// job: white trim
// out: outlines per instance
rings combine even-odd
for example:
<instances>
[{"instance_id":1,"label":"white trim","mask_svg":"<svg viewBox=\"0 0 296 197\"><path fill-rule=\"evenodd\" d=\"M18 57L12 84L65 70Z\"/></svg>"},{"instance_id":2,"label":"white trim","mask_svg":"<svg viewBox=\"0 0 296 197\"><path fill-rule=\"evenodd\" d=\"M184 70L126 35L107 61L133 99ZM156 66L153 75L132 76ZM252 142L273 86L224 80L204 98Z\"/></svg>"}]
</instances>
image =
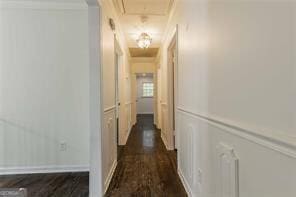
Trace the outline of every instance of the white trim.
<instances>
[{"instance_id":1,"label":"white trim","mask_svg":"<svg viewBox=\"0 0 296 197\"><path fill-rule=\"evenodd\" d=\"M66 10L76 10L87 9L87 4L82 1L81 2L61 1L63 0L58 1L54 1L50 0L42 1L22 0L0 0L0 9L28 9L47 10L61 10L59 9Z\"/></svg>"},{"instance_id":2,"label":"white trim","mask_svg":"<svg viewBox=\"0 0 296 197\"><path fill-rule=\"evenodd\" d=\"M171 150L175 148L174 139L174 137L176 134L174 127L175 126L176 128L176 111L175 109L177 105L176 105L178 101L177 99L177 95L178 79L176 70L178 67L178 26L177 24L169 37L169 44L166 50L167 52L166 60L167 68L167 80L166 78L167 84L166 83L167 93L166 99L167 101L167 125L166 129L167 129L166 134L168 145L169 146ZM177 61L174 61L174 57L175 59Z\"/></svg>"},{"instance_id":3,"label":"white trim","mask_svg":"<svg viewBox=\"0 0 296 197\"><path fill-rule=\"evenodd\" d=\"M104 109L104 113L111 112L109 111L114 111L116 108L115 104L114 106L109 107Z\"/></svg>"},{"instance_id":4,"label":"white trim","mask_svg":"<svg viewBox=\"0 0 296 197\"><path fill-rule=\"evenodd\" d=\"M137 113L137 115L154 115L154 112L140 112L142 113Z\"/></svg>"},{"instance_id":5,"label":"white trim","mask_svg":"<svg viewBox=\"0 0 296 197\"><path fill-rule=\"evenodd\" d=\"M188 196L189 197L193 197L193 194L189 185L185 178L185 176L183 174L181 169L179 167L178 172L178 174L184 187L186 192Z\"/></svg>"},{"instance_id":6,"label":"white trim","mask_svg":"<svg viewBox=\"0 0 296 197\"><path fill-rule=\"evenodd\" d=\"M238 168L239 160L235 153L234 148L221 142L216 148L217 150L217 160L218 158L217 166L218 172L217 174L218 178L216 178L216 190L219 194L224 195L220 197L239 197L239 172ZM227 195L224 194L226 193Z\"/></svg>"},{"instance_id":7,"label":"white trim","mask_svg":"<svg viewBox=\"0 0 296 197\"><path fill-rule=\"evenodd\" d=\"M170 30L171 30L170 28L174 15L176 11L177 5L179 2L179 0L175 0L171 6L171 10L169 14L168 21L166 25L164 34L163 35L161 44L162 43L166 43L164 42L168 41L168 37L169 37L168 35Z\"/></svg>"},{"instance_id":8,"label":"white trim","mask_svg":"<svg viewBox=\"0 0 296 197\"><path fill-rule=\"evenodd\" d=\"M125 143L123 144L126 144L129 137L132 129L134 127L130 125L128 129L127 135L126 135L125 139Z\"/></svg>"},{"instance_id":9,"label":"white trim","mask_svg":"<svg viewBox=\"0 0 296 197\"><path fill-rule=\"evenodd\" d=\"M113 164L109 172L104 184L105 188L104 189L104 194L106 193L108 188L110 184L114 173L117 166L117 161L116 159L113 163Z\"/></svg>"},{"instance_id":10,"label":"white trim","mask_svg":"<svg viewBox=\"0 0 296 197\"><path fill-rule=\"evenodd\" d=\"M101 34L101 7L98 1L94 0L87 0L88 6L88 19L89 23L88 27L89 31L89 59L90 91L90 164L89 187L89 197L94 197L103 196L102 159L102 142L103 116L104 112L103 111L103 78L101 58L102 53Z\"/></svg>"},{"instance_id":11,"label":"white trim","mask_svg":"<svg viewBox=\"0 0 296 197\"><path fill-rule=\"evenodd\" d=\"M133 103L131 102L126 102L125 105L131 105Z\"/></svg>"},{"instance_id":12,"label":"white trim","mask_svg":"<svg viewBox=\"0 0 296 197\"><path fill-rule=\"evenodd\" d=\"M166 148L166 150L174 150L169 148L171 147L169 147L168 144L166 137L162 131L161 133L161 138Z\"/></svg>"},{"instance_id":13,"label":"white trim","mask_svg":"<svg viewBox=\"0 0 296 197\"><path fill-rule=\"evenodd\" d=\"M114 39L115 53L116 54L117 52L118 57L120 57L124 55L123 51L121 47L117 37L115 33Z\"/></svg>"},{"instance_id":14,"label":"white trim","mask_svg":"<svg viewBox=\"0 0 296 197\"><path fill-rule=\"evenodd\" d=\"M124 146L126 144L129 137L132 129L133 127L133 125L131 121L133 120L130 120L130 124L129 124L127 129L127 133L125 137ZM125 107L130 107L130 111L131 110L132 102L126 102L125 105Z\"/></svg>"},{"instance_id":15,"label":"white trim","mask_svg":"<svg viewBox=\"0 0 296 197\"><path fill-rule=\"evenodd\" d=\"M293 158L296 158L296 138L291 136L284 135L280 135L273 131L261 131L264 129L244 125L241 123L235 123L231 121L224 120L220 118L213 116L208 116L201 114L179 107L177 109L178 112L189 115L195 117L227 132L245 139L257 144L268 148L286 155Z\"/></svg>"},{"instance_id":16,"label":"white trim","mask_svg":"<svg viewBox=\"0 0 296 197\"><path fill-rule=\"evenodd\" d=\"M166 108L168 104L166 102L162 102L161 100L160 104L161 102L161 106Z\"/></svg>"},{"instance_id":17,"label":"white trim","mask_svg":"<svg viewBox=\"0 0 296 197\"><path fill-rule=\"evenodd\" d=\"M89 166L74 166L68 165L70 166L65 165L67 166L41 166L23 167L14 167L4 168L0 168L0 175L7 175L26 174L36 174L55 173L74 172L89 172Z\"/></svg>"}]
</instances>

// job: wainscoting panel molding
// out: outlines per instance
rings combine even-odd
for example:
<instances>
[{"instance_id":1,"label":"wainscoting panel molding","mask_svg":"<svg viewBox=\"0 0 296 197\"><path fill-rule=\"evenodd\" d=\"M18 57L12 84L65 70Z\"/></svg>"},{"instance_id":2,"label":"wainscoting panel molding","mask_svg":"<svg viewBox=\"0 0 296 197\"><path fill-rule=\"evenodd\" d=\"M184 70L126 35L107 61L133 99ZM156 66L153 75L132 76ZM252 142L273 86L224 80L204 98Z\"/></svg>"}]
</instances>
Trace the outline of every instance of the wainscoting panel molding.
<instances>
[{"instance_id":1,"label":"wainscoting panel molding","mask_svg":"<svg viewBox=\"0 0 296 197\"><path fill-rule=\"evenodd\" d=\"M194 159L195 161L194 148L194 140L193 136L195 131L193 125L192 126L191 124L187 126L186 135L186 139L188 139L190 143L187 143L187 147L186 154L187 152L188 165L186 169L187 172L185 173L188 175L190 183L193 183L194 175L194 168L195 164Z\"/></svg>"},{"instance_id":2,"label":"wainscoting panel molding","mask_svg":"<svg viewBox=\"0 0 296 197\"><path fill-rule=\"evenodd\" d=\"M104 128L102 133L104 141L102 142L103 156L102 166L103 166L103 181L104 186L103 190L106 191L108 187L112 177L117 164L117 152L116 147L117 149L116 138L116 133L115 110L116 110L115 106L112 106L104 109L104 120L103 125L104 123Z\"/></svg>"},{"instance_id":3,"label":"wainscoting panel molding","mask_svg":"<svg viewBox=\"0 0 296 197\"><path fill-rule=\"evenodd\" d=\"M294 182L296 177L294 167L296 162L295 158L296 154L293 143L288 144L283 142L282 139L271 138L258 134L260 131L255 130L249 131L250 127L244 127L240 124L229 124L229 122L202 116L191 111L177 108L177 123L176 127L178 131L178 170L183 183L186 188L187 192L196 197L206 196L217 197L231 197L248 196L261 197L270 192L272 197L285 196L292 196L295 192ZM258 160L258 164L253 162ZM239 127L234 125L241 125ZM281 188L280 191L277 187Z\"/></svg>"},{"instance_id":4,"label":"wainscoting panel molding","mask_svg":"<svg viewBox=\"0 0 296 197\"><path fill-rule=\"evenodd\" d=\"M239 178L238 163L238 159L234 153L234 149L222 143L221 143L217 146L218 160L218 166L217 181L217 190L221 197L239 197Z\"/></svg>"},{"instance_id":5,"label":"wainscoting panel molding","mask_svg":"<svg viewBox=\"0 0 296 197\"><path fill-rule=\"evenodd\" d=\"M167 149L169 150L168 137L168 126L167 109L167 104L163 103L161 106L161 116L162 114L161 121L162 119L161 128L161 136L164 143Z\"/></svg>"}]
</instances>

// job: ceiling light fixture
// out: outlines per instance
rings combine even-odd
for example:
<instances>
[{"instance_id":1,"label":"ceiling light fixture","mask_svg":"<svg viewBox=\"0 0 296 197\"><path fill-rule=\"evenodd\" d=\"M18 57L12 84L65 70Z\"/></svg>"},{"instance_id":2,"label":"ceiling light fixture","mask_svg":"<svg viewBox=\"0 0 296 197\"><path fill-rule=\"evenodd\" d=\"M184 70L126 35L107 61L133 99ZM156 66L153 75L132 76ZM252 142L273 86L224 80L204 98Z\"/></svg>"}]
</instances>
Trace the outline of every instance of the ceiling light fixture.
<instances>
[{"instance_id":1,"label":"ceiling light fixture","mask_svg":"<svg viewBox=\"0 0 296 197\"><path fill-rule=\"evenodd\" d=\"M140 48L145 49L150 47L148 46L150 46L152 42L152 38L146 33L142 33L137 40L137 43Z\"/></svg>"}]
</instances>

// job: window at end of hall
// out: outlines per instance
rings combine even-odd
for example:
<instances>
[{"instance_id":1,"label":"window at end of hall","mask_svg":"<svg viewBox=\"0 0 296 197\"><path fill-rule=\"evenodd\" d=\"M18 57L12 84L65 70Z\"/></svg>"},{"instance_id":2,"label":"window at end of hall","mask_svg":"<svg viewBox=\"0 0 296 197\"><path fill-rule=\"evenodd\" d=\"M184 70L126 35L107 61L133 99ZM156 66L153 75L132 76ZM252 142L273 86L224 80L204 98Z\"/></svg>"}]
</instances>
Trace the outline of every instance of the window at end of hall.
<instances>
[{"instance_id":1,"label":"window at end of hall","mask_svg":"<svg viewBox=\"0 0 296 197\"><path fill-rule=\"evenodd\" d=\"M143 85L143 95L141 96L146 97L153 97L154 95L154 84L151 82L144 82Z\"/></svg>"}]
</instances>

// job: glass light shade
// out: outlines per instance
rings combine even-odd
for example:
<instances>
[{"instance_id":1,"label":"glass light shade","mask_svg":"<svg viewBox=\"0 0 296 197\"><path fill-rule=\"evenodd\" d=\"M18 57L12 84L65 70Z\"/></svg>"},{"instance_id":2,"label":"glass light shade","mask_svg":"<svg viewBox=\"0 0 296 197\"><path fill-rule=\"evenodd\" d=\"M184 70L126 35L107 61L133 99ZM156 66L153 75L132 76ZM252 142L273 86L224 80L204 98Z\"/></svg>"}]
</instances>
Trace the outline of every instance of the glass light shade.
<instances>
[{"instance_id":1,"label":"glass light shade","mask_svg":"<svg viewBox=\"0 0 296 197\"><path fill-rule=\"evenodd\" d=\"M146 33L142 33L139 37L139 39L137 41L138 46L141 48L147 48L151 45L152 41L152 38Z\"/></svg>"}]
</instances>

